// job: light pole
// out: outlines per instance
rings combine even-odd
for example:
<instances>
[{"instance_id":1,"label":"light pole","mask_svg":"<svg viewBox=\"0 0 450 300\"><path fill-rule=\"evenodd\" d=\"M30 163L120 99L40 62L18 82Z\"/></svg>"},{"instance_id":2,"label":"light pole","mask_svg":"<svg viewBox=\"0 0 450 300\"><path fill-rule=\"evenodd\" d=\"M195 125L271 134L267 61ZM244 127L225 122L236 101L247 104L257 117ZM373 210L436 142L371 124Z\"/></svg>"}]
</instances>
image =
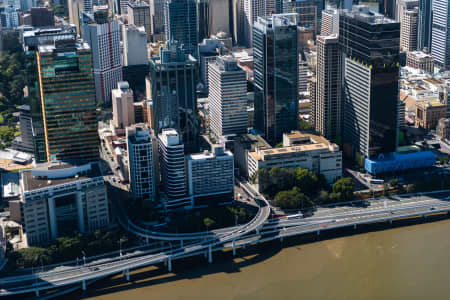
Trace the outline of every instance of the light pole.
<instances>
[{"instance_id":1,"label":"light pole","mask_svg":"<svg viewBox=\"0 0 450 300\"><path fill-rule=\"evenodd\" d=\"M86 255L84 251L82 250L81 252L83 256L83 263L84 267L86 263L86 256L85 258Z\"/></svg>"}]
</instances>

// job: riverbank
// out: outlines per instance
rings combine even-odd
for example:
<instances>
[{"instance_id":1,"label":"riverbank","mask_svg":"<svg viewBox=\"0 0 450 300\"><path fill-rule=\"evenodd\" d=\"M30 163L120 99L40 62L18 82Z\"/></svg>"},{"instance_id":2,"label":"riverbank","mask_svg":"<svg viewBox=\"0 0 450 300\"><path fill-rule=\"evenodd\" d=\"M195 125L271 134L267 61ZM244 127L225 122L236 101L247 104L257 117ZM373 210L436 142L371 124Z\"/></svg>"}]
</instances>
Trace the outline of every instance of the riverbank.
<instances>
[{"instance_id":1,"label":"riverbank","mask_svg":"<svg viewBox=\"0 0 450 300\"><path fill-rule=\"evenodd\" d=\"M385 223L360 226L355 236L353 229L325 232L321 236L307 235L288 239L283 242L275 241L240 249L235 259L229 251L214 254L214 263L209 265L204 257L197 257L176 261L173 265L173 272L169 274L163 265L145 268L131 272L131 281L127 282L122 276L116 276L96 282L84 292L79 291L66 297L72 299L86 298L99 299L192 299L275 299L355 299L441 299L450 292L450 288L446 281L450 274L450 220L445 216L435 216L426 221L421 219L397 221L391 226Z\"/></svg>"}]
</instances>

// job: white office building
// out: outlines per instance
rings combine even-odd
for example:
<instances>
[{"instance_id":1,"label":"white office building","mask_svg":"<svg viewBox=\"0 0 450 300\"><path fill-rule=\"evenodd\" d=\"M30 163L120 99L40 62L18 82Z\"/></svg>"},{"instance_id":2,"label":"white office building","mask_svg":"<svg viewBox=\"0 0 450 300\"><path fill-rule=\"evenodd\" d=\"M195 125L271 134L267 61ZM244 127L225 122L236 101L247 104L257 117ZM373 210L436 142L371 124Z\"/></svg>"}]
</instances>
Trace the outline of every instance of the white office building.
<instances>
[{"instance_id":1,"label":"white office building","mask_svg":"<svg viewBox=\"0 0 450 300\"><path fill-rule=\"evenodd\" d=\"M333 34L338 34L339 32L339 14L338 10L334 9L328 9L330 10L326 10L322 11L322 16L321 33L319 33L323 36L327 36Z\"/></svg>"},{"instance_id":2,"label":"white office building","mask_svg":"<svg viewBox=\"0 0 450 300\"><path fill-rule=\"evenodd\" d=\"M136 27L133 23L122 27L123 47L123 66L148 65L148 59L147 36L144 27Z\"/></svg>"},{"instance_id":3,"label":"white office building","mask_svg":"<svg viewBox=\"0 0 450 300\"><path fill-rule=\"evenodd\" d=\"M247 102L247 88L246 73L231 56L217 57L216 62L209 63L209 83L210 87L209 92L210 126L215 136L217 137L247 133L248 123Z\"/></svg>"},{"instance_id":4,"label":"white office building","mask_svg":"<svg viewBox=\"0 0 450 300\"><path fill-rule=\"evenodd\" d=\"M198 198L210 196L222 196L225 198L232 199L234 192L234 161L232 153L224 150L224 147L220 145L214 145L212 151L213 152L206 151L202 153L188 155L186 158L188 177L188 192L197 200Z\"/></svg>"},{"instance_id":5,"label":"white office building","mask_svg":"<svg viewBox=\"0 0 450 300\"><path fill-rule=\"evenodd\" d=\"M90 163L83 165L73 165L57 161L38 165L35 169L22 171L20 181L20 201L11 205L11 210L20 210L23 234L29 246L45 244L60 236L70 235L76 232L92 232L109 224L109 216L108 203L105 183L98 163ZM15 211L11 213L17 215Z\"/></svg>"},{"instance_id":6,"label":"white office building","mask_svg":"<svg viewBox=\"0 0 450 300\"><path fill-rule=\"evenodd\" d=\"M153 147L150 129L146 124L138 124L126 128L126 134L128 154L128 167L131 189L131 194L134 200L141 199L145 202L155 200L155 178L153 164Z\"/></svg>"},{"instance_id":7,"label":"white office building","mask_svg":"<svg viewBox=\"0 0 450 300\"><path fill-rule=\"evenodd\" d=\"M124 129L129 126L135 123L134 102L133 96L133 92L129 86L128 82L119 82L117 85L117 89L112 90L112 98L113 118L112 122L114 127L117 128Z\"/></svg>"}]
</instances>

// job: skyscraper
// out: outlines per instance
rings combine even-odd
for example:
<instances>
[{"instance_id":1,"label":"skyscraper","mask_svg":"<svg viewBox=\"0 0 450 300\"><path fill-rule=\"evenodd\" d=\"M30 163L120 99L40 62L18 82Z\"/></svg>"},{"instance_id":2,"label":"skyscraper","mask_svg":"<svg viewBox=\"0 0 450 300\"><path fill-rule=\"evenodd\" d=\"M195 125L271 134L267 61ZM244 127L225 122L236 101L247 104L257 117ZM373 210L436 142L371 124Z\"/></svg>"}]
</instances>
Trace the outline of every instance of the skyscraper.
<instances>
[{"instance_id":1,"label":"skyscraper","mask_svg":"<svg viewBox=\"0 0 450 300\"><path fill-rule=\"evenodd\" d=\"M433 0L432 35L431 52L435 59L435 63L439 66L444 69L448 69L450 65L450 2L447 0Z\"/></svg>"},{"instance_id":2,"label":"skyscraper","mask_svg":"<svg viewBox=\"0 0 450 300\"><path fill-rule=\"evenodd\" d=\"M298 116L298 63L297 40L297 26L295 18L296 14L279 14L268 17L259 19L254 25L253 33L254 63L255 107L255 120L257 129L261 130L265 134L265 138L271 143L275 143L281 141L283 133L288 132L297 128Z\"/></svg>"},{"instance_id":3,"label":"skyscraper","mask_svg":"<svg viewBox=\"0 0 450 300\"><path fill-rule=\"evenodd\" d=\"M147 36L144 27L137 27L134 25L131 24L122 26L123 50L123 64L124 68L127 66L144 65L148 65L148 59Z\"/></svg>"},{"instance_id":4,"label":"skyscraper","mask_svg":"<svg viewBox=\"0 0 450 300\"><path fill-rule=\"evenodd\" d=\"M155 41L164 40L164 0L150 0L149 3L152 22L152 41Z\"/></svg>"},{"instance_id":5,"label":"skyscraper","mask_svg":"<svg viewBox=\"0 0 450 300\"><path fill-rule=\"evenodd\" d=\"M78 34L81 34L81 30L80 23L81 13L84 9L84 1L82 0L68 0L69 21L70 23L75 25Z\"/></svg>"},{"instance_id":6,"label":"skyscraper","mask_svg":"<svg viewBox=\"0 0 450 300\"><path fill-rule=\"evenodd\" d=\"M153 165L153 143L150 128L143 124L137 124L126 128L126 133L128 156L128 165L131 189L130 190L132 196L135 200L139 199L145 201L155 201L155 179Z\"/></svg>"},{"instance_id":7,"label":"skyscraper","mask_svg":"<svg viewBox=\"0 0 450 300\"><path fill-rule=\"evenodd\" d=\"M189 54L181 47L176 43L170 41L166 43L166 49L160 48L161 57L154 57L150 59L150 73L151 91L154 109L153 112L154 128L155 134L159 134L163 128L174 128L182 135L185 146L185 152L190 153L198 151L199 143L199 125L197 111L197 98L196 94L197 76L197 60Z\"/></svg>"},{"instance_id":8,"label":"skyscraper","mask_svg":"<svg viewBox=\"0 0 450 300\"><path fill-rule=\"evenodd\" d=\"M185 50L196 58L198 57L198 24L197 5L195 0L166 0L164 9L165 25L165 31L166 41L178 41L180 45L184 45Z\"/></svg>"},{"instance_id":9,"label":"skyscraper","mask_svg":"<svg viewBox=\"0 0 450 300\"><path fill-rule=\"evenodd\" d=\"M92 58L90 49L87 43L70 40L57 40L51 45L42 45L38 47L37 58L41 98L47 160L85 160L90 161L97 160L99 155L98 150L99 141L97 130L95 92L92 71Z\"/></svg>"},{"instance_id":10,"label":"skyscraper","mask_svg":"<svg viewBox=\"0 0 450 300\"><path fill-rule=\"evenodd\" d=\"M401 45L400 48L401 51L413 51L417 49L417 40L418 34L417 30L418 22L418 8L416 7L413 9L404 9L402 13L400 25L401 25L400 38Z\"/></svg>"},{"instance_id":11,"label":"skyscraper","mask_svg":"<svg viewBox=\"0 0 450 300\"><path fill-rule=\"evenodd\" d=\"M426 47L429 51L431 46L432 28L432 1L428 0L419 0L419 4L418 27L418 50L422 50Z\"/></svg>"},{"instance_id":12,"label":"skyscraper","mask_svg":"<svg viewBox=\"0 0 450 300\"><path fill-rule=\"evenodd\" d=\"M108 17L104 23L96 22L92 16L90 24L82 24L83 38L90 46L92 50L96 96L97 102L111 103L111 90L116 87L118 82L122 80L122 67L120 45L120 23L116 20L108 20Z\"/></svg>"},{"instance_id":13,"label":"skyscraper","mask_svg":"<svg viewBox=\"0 0 450 300\"><path fill-rule=\"evenodd\" d=\"M247 100L247 86L246 73L231 56L222 56L217 58L215 62L209 63L209 81L210 85L209 96L210 124L211 129L215 136L218 137L230 135L247 133L248 123Z\"/></svg>"},{"instance_id":14,"label":"skyscraper","mask_svg":"<svg viewBox=\"0 0 450 300\"><path fill-rule=\"evenodd\" d=\"M314 119L313 123L316 131L320 133L328 139L335 140L341 137L343 110L343 106L341 90L342 76L341 70L342 64L342 58L339 45L339 41L337 35L329 36L317 36L317 65L316 72L317 80L316 97L311 104L314 105L314 114L310 117Z\"/></svg>"},{"instance_id":15,"label":"skyscraper","mask_svg":"<svg viewBox=\"0 0 450 300\"><path fill-rule=\"evenodd\" d=\"M270 16L274 13L276 13L276 5L275 0L244 0L244 25L245 43L248 47L252 45L253 31L253 24L257 21L258 17L263 17Z\"/></svg>"},{"instance_id":16,"label":"skyscraper","mask_svg":"<svg viewBox=\"0 0 450 300\"><path fill-rule=\"evenodd\" d=\"M175 129L167 128L169 129L163 129L161 133L158 135L159 145L160 168L161 174L162 188L167 197L166 206L170 206L184 204L191 204L190 201L184 203L185 199L183 200L187 193L186 182L185 159L183 142L181 137ZM182 203L178 203L181 199Z\"/></svg>"},{"instance_id":17,"label":"skyscraper","mask_svg":"<svg viewBox=\"0 0 450 300\"><path fill-rule=\"evenodd\" d=\"M199 40L201 41L214 35L220 32L224 32L229 35L231 34L230 25L232 25L232 22L230 18L230 1L216 0L197 0L198 2L199 35Z\"/></svg>"},{"instance_id":18,"label":"skyscraper","mask_svg":"<svg viewBox=\"0 0 450 300\"><path fill-rule=\"evenodd\" d=\"M400 24L377 13L372 12L365 6L354 6L352 12L341 12L339 28L340 29L339 40L344 56L344 129L344 148L351 149L352 154L358 153L365 157L378 157L379 155L396 151L397 137L398 92L399 66Z\"/></svg>"},{"instance_id":19,"label":"skyscraper","mask_svg":"<svg viewBox=\"0 0 450 300\"><path fill-rule=\"evenodd\" d=\"M141 1L137 1L133 2L127 2L127 8L128 24L133 24L137 27L144 26L147 38L147 41L151 41L151 37L152 31L151 26L150 7L147 2Z\"/></svg>"},{"instance_id":20,"label":"skyscraper","mask_svg":"<svg viewBox=\"0 0 450 300\"><path fill-rule=\"evenodd\" d=\"M339 30L339 13L337 9L329 9L331 10L326 10L322 11L322 16L321 33L319 33L323 36L327 36L333 34L338 34Z\"/></svg>"}]
</instances>

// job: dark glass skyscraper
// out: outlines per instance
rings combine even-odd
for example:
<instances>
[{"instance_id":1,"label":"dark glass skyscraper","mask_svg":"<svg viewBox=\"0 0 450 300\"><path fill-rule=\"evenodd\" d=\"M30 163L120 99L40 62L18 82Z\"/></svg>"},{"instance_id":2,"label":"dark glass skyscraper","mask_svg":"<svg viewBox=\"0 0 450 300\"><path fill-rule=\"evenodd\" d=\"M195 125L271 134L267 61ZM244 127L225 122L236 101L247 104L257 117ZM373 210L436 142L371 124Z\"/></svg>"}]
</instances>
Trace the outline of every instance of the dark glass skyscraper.
<instances>
[{"instance_id":1,"label":"dark glass skyscraper","mask_svg":"<svg viewBox=\"0 0 450 300\"><path fill-rule=\"evenodd\" d=\"M429 51L431 46L432 24L432 0L419 0L419 4L418 27L418 50L422 50L426 47Z\"/></svg>"},{"instance_id":2,"label":"dark glass skyscraper","mask_svg":"<svg viewBox=\"0 0 450 300\"><path fill-rule=\"evenodd\" d=\"M47 160L76 160L91 161L98 160L99 156L98 148L99 140L97 131L96 106L91 51L88 44L84 42L76 42L70 38L69 40L56 40L53 45L43 45L38 47L37 59L41 98L43 123L47 156Z\"/></svg>"},{"instance_id":3,"label":"dark glass skyscraper","mask_svg":"<svg viewBox=\"0 0 450 300\"><path fill-rule=\"evenodd\" d=\"M324 10L324 0L283 0L282 7L283 13L297 13L297 25L313 31L316 36L319 32L321 27L321 20L322 10Z\"/></svg>"},{"instance_id":4,"label":"dark glass skyscraper","mask_svg":"<svg viewBox=\"0 0 450 300\"><path fill-rule=\"evenodd\" d=\"M297 94L298 81L297 25L295 18L296 14L281 14L263 18L259 17L253 28L254 70L255 98L255 116L256 128L264 132L266 139L271 143L275 143L281 141L283 133L288 132L297 128L298 118L298 92Z\"/></svg>"},{"instance_id":5,"label":"dark glass skyscraper","mask_svg":"<svg viewBox=\"0 0 450 300\"><path fill-rule=\"evenodd\" d=\"M197 74L197 61L175 42L167 42L166 50L161 48L160 52L161 56L151 58L150 63L150 77L152 97L154 109L153 116L155 134L159 134L163 128L176 128L183 136L183 141L185 145L185 152L190 153L197 152L199 147L199 127L197 111L197 98L196 94Z\"/></svg>"},{"instance_id":6,"label":"dark glass skyscraper","mask_svg":"<svg viewBox=\"0 0 450 300\"><path fill-rule=\"evenodd\" d=\"M165 31L166 41L178 41L180 45L184 45L185 50L196 58L198 57L198 43L199 33L197 4L195 0L167 0L164 5Z\"/></svg>"},{"instance_id":7,"label":"dark glass skyscraper","mask_svg":"<svg viewBox=\"0 0 450 300\"><path fill-rule=\"evenodd\" d=\"M352 147L353 153L357 152L365 157L375 157L379 155L396 151L397 139L397 132L399 61L399 54L400 24L377 13L372 13L366 6L355 6L352 12L342 12L340 16L339 33L339 40L344 57L344 141L347 147Z\"/></svg>"}]
</instances>

